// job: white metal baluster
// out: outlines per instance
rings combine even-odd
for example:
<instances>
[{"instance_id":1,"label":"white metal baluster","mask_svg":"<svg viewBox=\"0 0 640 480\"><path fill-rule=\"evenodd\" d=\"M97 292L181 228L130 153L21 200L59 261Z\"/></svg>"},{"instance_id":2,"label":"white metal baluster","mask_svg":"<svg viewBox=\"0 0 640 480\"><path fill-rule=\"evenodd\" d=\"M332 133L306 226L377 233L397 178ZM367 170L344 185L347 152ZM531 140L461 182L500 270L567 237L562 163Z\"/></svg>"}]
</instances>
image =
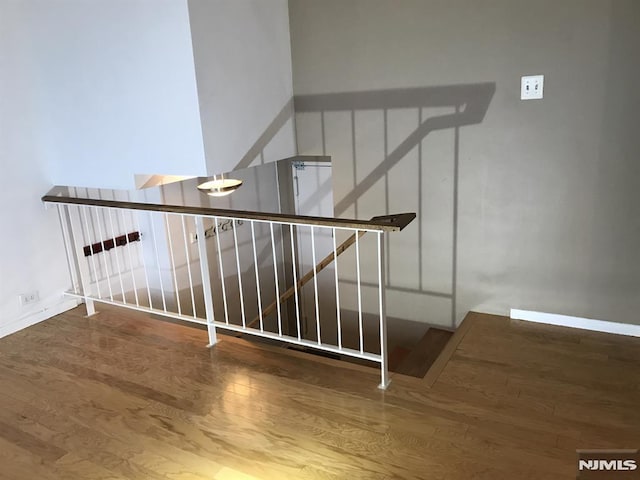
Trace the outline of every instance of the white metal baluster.
<instances>
[{"instance_id":1,"label":"white metal baluster","mask_svg":"<svg viewBox=\"0 0 640 480\"><path fill-rule=\"evenodd\" d=\"M206 244L206 236L202 217L196 216L194 218L196 229L198 242L199 258L203 287L203 294L204 298L209 342L210 347L217 343L217 337L215 325L214 307L213 302L211 283L209 268L208 254Z\"/></svg>"},{"instance_id":2,"label":"white metal baluster","mask_svg":"<svg viewBox=\"0 0 640 480\"><path fill-rule=\"evenodd\" d=\"M242 322L243 328L246 328L246 320L244 302L242 283L242 278L240 265L238 244L237 240L236 225L236 220L232 218L232 227L234 240L236 259L237 271L238 277L238 281L240 300L241 312Z\"/></svg>"},{"instance_id":3,"label":"white metal baluster","mask_svg":"<svg viewBox=\"0 0 640 480\"><path fill-rule=\"evenodd\" d=\"M76 276L77 270L76 263L77 265L76 258L73 254L71 235L68 229L68 221L69 219L67 207L58 203L57 208L61 226L67 259L70 277L72 284L73 292L78 294L78 281Z\"/></svg>"},{"instance_id":4,"label":"white metal baluster","mask_svg":"<svg viewBox=\"0 0 640 480\"><path fill-rule=\"evenodd\" d=\"M113 293L108 265L106 254L106 250L104 244L104 237L102 231L101 222L98 208L93 206L93 211L95 212L96 222L98 226L99 242L102 247L102 256L104 265L110 300L113 301ZM106 221L105 223L105 229L106 227ZM104 221L104 215L103 218Z\"/></svg>"},{"instance_id":5,"label":"white metal baluster","mask_svg":"<svg viewBox=\"0 0 640 480\"><path fill-rule=\"evenodd\" d=\"M390 382L388 371L387 335L386 314L385 281L384 260L384 232L378 232L378 272L379 294L380 330L380 344L381 366L381 383L378 388L386 389Z\"/></svg>"},{"instance_id":6,"label":"white metal baluster","mask_svg":"<svg viewBox=\"0 0 640 480\"><path fill-rule=\"evenodd\" d=\"M220 242L218 223L218 218L214 216L214 221L215 233L219 263L222 290L224 311L225 315L225 321L228 326L229 320L227 300L226 294L225 281L223 266L222 254Z\"/></svg>"},{"instance_id":7,"label":"white metal baluster","mask_svg":"<svg viewBox=\"0 0 640 480\"><path fill-rule=\"evenodd\" d=\"M186 258L188 275L189 279L191 298L192 302L193 314L194 319L197 318L194 291L192 275L191 271L189 250L186 231L185 220L185 216L180 214L181 219L183 234L184 243Z\"/></svg>"},{"instance_id":8,"label":"white metal baluster","mask_svg":"<svg viewBox=\"0 0 640 480\"><path fill-rule=\"evenodd\" d=\"M140 240L137 244L137 253L143 268L148 299L150 308L153 309L153 305L147 269L144 252L142 230L141 232L140 223L138 217L138 212L131 212L132 218L134 219L135 227L136 231L138 231L140 236Z\"/></svg>"},{"instance_id":9,"label":"white metal baluster","mask_svg":"<svg viewBox=\"0 0 640 480\"><path fill-rule=\"evenodd\" d=\"M114 227L113 217L112 214L111 209L108 209L109 219L110 219L111 233L114 240L114 249L116 258L116 262L118 266L118 274L122 297L122 301L126 304L126 298L124 289L124 285L122 277L120 259L118 250L118 246L115 240L117 238L116 231Z\"/></svg>"},{"instance_id":10,"label":"white metal baluster","mask_svg":"<svg viewBox=\"0 0 640 480\"><path fill-rule=\"evenodd\" d=\"M260 287L259 274L259 269L257 257L256 241L255 236L254 223L255 223L252 219L250 222L252 239L253 251L254 263L256 280L256 284L257 300L259 313L260 331L264 331L263 318L263 312L262 308Z\"/></svg>"},{"instance_id":11,"label":"white metal baluster","mask_svg":"<svg viewBox=\"0 0 640 480\"><path fill-rule=\"evenodd\" d=\"M274 235L273 224L274 223L270 222L270 233L274 266L274 275L276 294L277 317L278 323L278 332L279 336L282 336L282 319L281 314L280 295L278 277L277 260Z\"/></svg>"},{"instance_id":12,"label":"white metal baluster","mask_svg":"<svg viewBox=\"0 0 640 480\"><path fill-rule=\"evenodd\" d=\"M161 294L162 299L163 309L166 314L167 310L167 307L164 289L159 254L156 230L154 224L152 213L148 211L148 214L151 231L153 238L154 248L157 266L158 271Z\"/></svg>"},{"instance_id":13,"label":"white metal baluster","mask_svg":"<svg viewBox=\"0 0 640 480\"><path fill-rule=\"evenodd\" d=\"M311 225L311 233L312 255L313 268L314 276L314 286L315 308L316 319L317 333L317 342L320 346L321 342L321 331L320 327L319 306L318 290L317 277L317 264L316 259L315 244L314 227L315 226Z\"/></svg>"},{"instance_id":14,"label":"white metal baluster","mask_svg":"<svg viewBox=\"0 0 640 480\"><path fill-rule=\"evenodd\" d=\"M362 305L361 278L360 260L359 241L359 230L355 230L356 238L356 258L357 276L358 310L359 332L359 338L360 352L363 353L364 351L363 336L363 328Z\"/></svg>"},{"instance_id":15,"label":"white metal baluster","mask_svg":"<svg viewBox=\"0 0 640 480\"><path fill-rule=\"evenodd\" d=\"M84 270L80 264L80 258L77 253L80 278L84 300L87 312L87 316L91 316L96 313L94 301L90 298L91 294L90 290L91 280L91 269L89 265L89 261L87 258L87 263L88 275L83 274L83 270ZM80 226L80 228L84 241L88 241L90 246L92 244L87 231L86 237L81 217L81 206L76 206L77 220Z\"/></svg>"},{"instance_id":16,"label":"white metal baluster","mask_svg":"<svg viewBox=\"0 0 640 480\"><path fill-rule=\"evenodd\" d=\"M139 298L137 290L137 284L135 279L133 259L131 249L132 251L131 243L129 239L129 235L126 228L126 223L124 214L124 210L120 210L121 215L122 223L125 234L126 247L129 259L130 269L136 305L138 307L140 306L139 302Z\"/></svg>"},{"instance_id":17,"label":"white metal baluster","mask_svg":"<svg viewBox=\"0 0 640 480\"><path fill-rule=\"evenodd\" d=\"M170 222L169 221L169 217L167 213L164 213L164 217L166 225L171 264L174 282L175 294L176 297L178 314L182 315L180 302L179 295L179 288L177 278L175 262L172 243Z\"/></svg>"},{"instance_id":18,"label":"white metal baluster","mask_svg":"<svg viewBox=\"0 0 640 480\"><path fill-rule=\"evenodd\" d=\"M297 271L295 251L294 232L294 226L290 225L291 248L292 256L293 283L295 290L294 289L296 312L297 332L298 340L302 339L301 338L300 312L299 305L298 293L297 278Z\"/></svg>"},{"instance_id":19,"label":"white metal baluster","mask_svg":"<svg viewBox=\"0 0 640 480\"><path fill-rule=\"evenodd\" d=\"M336 244L336 228L332 228L333 240L334 269L335 277L336 304L336 314L338 334L338 348L342 350L341 315L340 306L339 287L338 264L338 256Z\"/></svg>"},{"instance_id":20,"label":"white metal baluster","mask_svg":"<svg viewBox=\"0 0 640 480\"><path fill-rule=\"evenodd\" d=\"M85 224L87 231L87 240L89 243L89 248L91 255L90 254L91 260L91 264L93 265L94 275L98 297L101 299L102 297L99 284L98 274L96 266L95 258L95 254L93 250L93 241L92 241L88 222L86 212L87 207L83 207L81 208L84 219Z\"/></svg>"}]
</instances>

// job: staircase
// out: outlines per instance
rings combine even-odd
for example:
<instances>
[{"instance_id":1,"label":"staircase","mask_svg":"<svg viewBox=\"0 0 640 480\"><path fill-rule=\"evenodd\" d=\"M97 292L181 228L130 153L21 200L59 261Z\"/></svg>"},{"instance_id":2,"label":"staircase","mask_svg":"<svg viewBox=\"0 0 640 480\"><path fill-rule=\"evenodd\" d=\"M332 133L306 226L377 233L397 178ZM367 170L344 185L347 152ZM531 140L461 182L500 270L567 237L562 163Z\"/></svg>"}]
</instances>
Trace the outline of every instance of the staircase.
<instances>
[{"instance_id":1,"label":"staircase","mask_svg":"<svg viewBox=\"0 0 640 480\"><path fill-rule=\"evenodd\" d=\"M412 346L398 345L391 349L389 360L389 368L391 372L418 378L424 378L428 371L445 347L452 336L453 332L441 329L430 327L418 342Z\"/></svg>"},{"instance_id":2,"label":"staircase","mask_svg":"<svg viewBox=\"0 0 640 480\"><path fill-rule=\"evenodd\" d=\"M413 343L405 338L401 339L390 340L388 366L390 372L417 378L423 379L434 363L440 356L454 334L452 331L432 327L428 327L426 331L417 342ZM332 353L319 351L309 348L284 344L284 348L314 355L364 366L371 366L371 362L355 358ZM245 340L254 341L257 339L246 336ZM405 322L412 324L416 326L415 322ZM264 340L259 340L262 344Z\"/></svg>"}]
</instances>

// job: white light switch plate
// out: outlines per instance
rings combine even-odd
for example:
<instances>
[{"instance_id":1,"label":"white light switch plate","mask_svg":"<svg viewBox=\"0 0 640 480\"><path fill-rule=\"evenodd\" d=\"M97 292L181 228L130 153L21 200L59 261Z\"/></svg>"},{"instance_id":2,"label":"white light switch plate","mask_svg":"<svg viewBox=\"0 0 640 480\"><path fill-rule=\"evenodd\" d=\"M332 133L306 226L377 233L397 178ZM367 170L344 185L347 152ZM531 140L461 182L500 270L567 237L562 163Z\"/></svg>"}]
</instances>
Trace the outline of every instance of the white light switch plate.
<instances>
[{"instance_id":1,"label":"white light switch plate","mask_svg":"<svg viewBox=\"0 0 640 480\"><path fill-rule=\"evenodd\" d=\"M544 81L544 75L535 75L533 76L523 76L521 80L521 100L536 99L543 99Z\"/></svg>"}]
</instances>

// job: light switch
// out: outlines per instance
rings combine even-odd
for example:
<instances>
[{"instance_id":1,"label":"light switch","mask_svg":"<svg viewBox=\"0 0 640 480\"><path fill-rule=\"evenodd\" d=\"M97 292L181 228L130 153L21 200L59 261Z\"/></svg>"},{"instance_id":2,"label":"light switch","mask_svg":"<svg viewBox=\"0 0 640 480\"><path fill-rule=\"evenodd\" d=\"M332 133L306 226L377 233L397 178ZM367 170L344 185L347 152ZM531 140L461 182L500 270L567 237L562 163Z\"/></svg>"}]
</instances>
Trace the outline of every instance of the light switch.
<instances>
[{"instance_id":1,"label":"light switch","mask_svg":"<svg viewBox=\"0 0 640 480\"><path fill-rule=\"evenodd\" d=\"M523 76L521 80L521 100L536 99L543 99L544 79L544 75L535 75L533 76Z\"/></svg>"}]
</instances>

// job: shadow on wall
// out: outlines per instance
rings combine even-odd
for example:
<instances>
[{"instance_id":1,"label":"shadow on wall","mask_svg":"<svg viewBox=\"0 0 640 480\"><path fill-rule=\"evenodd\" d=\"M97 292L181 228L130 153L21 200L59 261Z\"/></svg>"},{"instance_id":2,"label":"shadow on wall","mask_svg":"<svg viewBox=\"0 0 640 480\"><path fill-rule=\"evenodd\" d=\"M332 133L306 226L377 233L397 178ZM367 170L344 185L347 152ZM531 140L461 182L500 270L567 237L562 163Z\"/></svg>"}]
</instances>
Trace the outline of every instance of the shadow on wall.
<instances>
[{"instance_id":1,"label":"shadow on wall","mask_svg":"<svg viewBox=\"0 0 640 480\"><path fill-rule=\"evenodd\" d=\"M294 114L293 102L293 98L290 98L256 141L234 168L233 171L246 168L253 165L260 164L265 164L265 150L276 136L284 127Z\"/></svg>"},{"instance_id":2,"label":"shadow on wall","mask_svg":"<svg viewBox=\"0 0 640 480\"><path fill-rule=\"evenodd\" d=\"M298 153L302 155L328 155L332 156L333 176L331 182L325 182L306 202L317 202L333 187L336 216L362 218L404 211L415 211L418 219L401 235L389 236L387 263L387 295L389 316L455 328L462 318L456 310L457 272L458 200L461 127L479 124L483 121L496 89L495 83L472 84L295 96L294 101Z\"/></svg>"}]
</instances>

